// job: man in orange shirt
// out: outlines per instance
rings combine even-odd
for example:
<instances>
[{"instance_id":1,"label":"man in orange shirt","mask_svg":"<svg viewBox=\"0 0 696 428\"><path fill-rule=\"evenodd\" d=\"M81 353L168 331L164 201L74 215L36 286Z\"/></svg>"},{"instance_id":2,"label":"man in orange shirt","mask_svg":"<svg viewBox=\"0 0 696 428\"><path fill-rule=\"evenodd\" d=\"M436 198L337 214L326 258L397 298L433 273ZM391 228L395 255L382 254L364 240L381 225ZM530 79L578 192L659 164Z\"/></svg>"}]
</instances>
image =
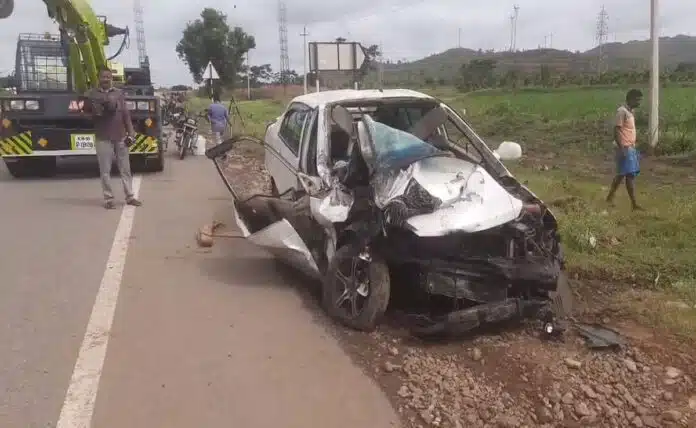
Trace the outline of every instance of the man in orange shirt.
<instances>
[{"instance_id":1,"label":"man in orange shirt","mask_svg":"<svg viewBox=\"0 0 696 428\"><path fill-rule=\"evenodd\" d=\"M614 178L607 196L606 201L611 204L616 191L621 183L624 179L628 195L634 210L639 210L642 208L636 203L634 183L635 177L640 173L639 160L639 155L636 149L636 130L634 112L635 108L639 107L643 95L641 91L637 89L631 89L626 96L626 102L618 108L614 127L615 157L617 172Z\"/></svg>"}]
</instances>

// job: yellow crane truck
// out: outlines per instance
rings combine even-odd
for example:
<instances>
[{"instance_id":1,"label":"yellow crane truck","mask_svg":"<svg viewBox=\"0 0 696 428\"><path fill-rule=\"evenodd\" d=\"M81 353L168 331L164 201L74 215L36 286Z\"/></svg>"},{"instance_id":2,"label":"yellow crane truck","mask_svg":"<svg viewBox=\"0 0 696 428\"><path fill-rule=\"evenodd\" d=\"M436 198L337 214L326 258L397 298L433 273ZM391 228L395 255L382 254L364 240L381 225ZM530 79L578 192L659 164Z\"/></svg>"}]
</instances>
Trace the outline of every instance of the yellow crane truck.
<instances>
[{"instance_id":1,"label":"yellow crane truck","mask_svg":"<svg viewBox=\"0 0 696 428\"><path fill-rule=\"evenodd\" d=\"M58 158L84 156L96 158L94 125L89 115L82 111L84 93L98 84L98 69L107 65L113 72L115 85L124 91L136 133L135 142L130 148L133 169L160 171L164 169L161 110L160 99L155 96L148 63L140 64L140 68L126 68L121 64L111 61L124 49L128 35L128 28L119 28L108 24L106 18L95 15L89 0L43 0L49 17L58 23L60 34L21 34L17 43L15 69L12 83L16 90L11 94L0 95L0 154L11 175L18 177L37 175L51 175L55 173ZM123 36L121 46L113 57L107 57L104 47L109 44L109 38ZM0 19L8 18L13 14L14 0L0 0Z\"/></svg>"}]
</instances>

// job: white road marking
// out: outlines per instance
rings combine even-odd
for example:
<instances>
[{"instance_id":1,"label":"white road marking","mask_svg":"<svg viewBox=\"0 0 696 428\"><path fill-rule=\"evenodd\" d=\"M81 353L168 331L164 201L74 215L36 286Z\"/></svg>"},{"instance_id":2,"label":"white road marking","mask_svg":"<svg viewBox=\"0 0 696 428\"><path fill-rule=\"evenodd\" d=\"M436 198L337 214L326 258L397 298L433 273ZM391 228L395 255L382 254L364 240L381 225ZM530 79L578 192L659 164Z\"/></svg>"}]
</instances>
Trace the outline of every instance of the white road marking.
<instances>
[{"instance_id":1,"label":"white road marking","mask_svg":"<svg viewBox=\"0 0 696 428\"><path fill-rule=\"evenodd\" d=\"M122 211L108 258L103 276L77 359L56 428L86 428L90 427L107 349L108 343L121 284L136 208L126 205ZM134 196L138 197L142 180L142 176L137 176L132 179Z\"/></svg>"}]
</instances>

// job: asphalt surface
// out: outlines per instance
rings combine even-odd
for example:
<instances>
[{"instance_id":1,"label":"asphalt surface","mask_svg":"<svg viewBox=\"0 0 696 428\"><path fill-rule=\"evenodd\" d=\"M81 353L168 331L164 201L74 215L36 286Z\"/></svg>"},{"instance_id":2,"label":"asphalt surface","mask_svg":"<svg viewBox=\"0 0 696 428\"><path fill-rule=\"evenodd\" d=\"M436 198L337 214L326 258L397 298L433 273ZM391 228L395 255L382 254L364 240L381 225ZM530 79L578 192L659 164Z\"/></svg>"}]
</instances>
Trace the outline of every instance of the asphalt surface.
<instances>
[{"instance_id":1,"label":"asphalt surface","mask_svg":"<svg viewBox=\"0 0 696 428\"><path fill-rule=\"evenodd\" d=\"M287 277L266 254L242 240L218 240L212 249L198 249L193 238L195 231L226 207L226 193L209 161L197 156L180 161L168 156L165 172L140 177L141 207L107 211L102 208L97 177L14 180L0 167L1 222L3 229L0 256L0 428L55 427L60 418L60 427L134 428L301 427L398 427L396 414L377 386L353 363L291 285ZM106 352L105 359L98 356L100 348Z\"/></svg>"}]
</instances>

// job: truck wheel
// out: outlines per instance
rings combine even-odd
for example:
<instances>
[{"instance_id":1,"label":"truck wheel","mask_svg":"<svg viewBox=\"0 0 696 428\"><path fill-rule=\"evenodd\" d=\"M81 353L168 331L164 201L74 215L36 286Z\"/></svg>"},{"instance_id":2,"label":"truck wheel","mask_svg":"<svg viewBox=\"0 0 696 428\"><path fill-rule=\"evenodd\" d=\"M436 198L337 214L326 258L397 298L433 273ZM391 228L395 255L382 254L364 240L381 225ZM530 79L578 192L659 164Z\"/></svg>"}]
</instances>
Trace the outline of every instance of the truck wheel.
<instances>
[{"instance_id":1,"label":"truck wheel","mask_svg":"<svg viewBox=\"0 0 696 428\"><path fill-rule=\"evenodd\" d=\"M150 161L151 167L148 169L153 172L162 172L164 169L164 157L162 152L160 152L158 157L157 158Z\"/></svg>"},{"instance_id":2,"label":"truck wheel","mask_svg":"<svg viewBox=\"0 0 696 428\"><path fill-rule=\"evenodd\" d=\"M387 308L390 296L390 280L388 267L384 260L372 254L367 261L362 254L363 249L353 244L348 244L338 249L331 261L324 279L322 294L323 305L328 314L334 319L351 328L362 331L370 331L374 330Z\"/></svg>"},{"instance_id":3,"label":"truck wheel","mask_svg":"<svg viewBox=\"0 0 696 428\"><path fill-rule=\"evenodd\" d=\"M5 162L8 171L12 177L17 178L25 178L31 176L31 170L30 166L26 160L18 160L10 162Z\"/></svg>"},{"instance_id":4,"label":"truck wheel","mask_svg":"<svg viewBox=\"0 0 696 428\"><path fill-rule=\"evenodd\" d=\"M20 159L9 162L6 161L6 165L9 172L14 178L43 177L51 177L55 175L57 167L56 159L51 157L45 158L38 158Z\"/></svg>"}]
</instances>

